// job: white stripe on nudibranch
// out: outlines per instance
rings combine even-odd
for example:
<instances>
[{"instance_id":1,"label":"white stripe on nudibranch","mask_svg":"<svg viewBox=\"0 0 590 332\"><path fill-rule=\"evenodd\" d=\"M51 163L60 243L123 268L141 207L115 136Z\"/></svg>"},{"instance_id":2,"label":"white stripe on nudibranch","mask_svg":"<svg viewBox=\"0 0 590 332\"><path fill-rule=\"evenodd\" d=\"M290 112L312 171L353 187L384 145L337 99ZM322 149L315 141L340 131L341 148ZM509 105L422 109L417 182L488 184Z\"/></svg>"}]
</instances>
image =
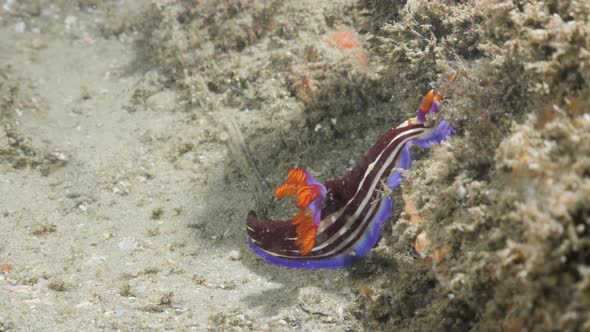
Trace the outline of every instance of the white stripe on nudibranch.
<instances>
[{"instance_id":1,"label":"white stripe on nudibranch","mask_svg":"<svg viewBox=\"0 0 590 332\"><path fill-rule=\"evenodd\" d=\"M376 176L371 184L371 191L367 193L361 204L353 215L355 219L359 216L364 208L368 203L371 197L373 192L376 188L385 169L387 169L392 162L400 148L406 144L410 140L415 139L413 136L406 139L398 145L392 153L391 153L386 161L379 171L377 176ZM416 133L421 134L424 130L424 128L419 128L402 132L393 139L391 141L388 145L380 154L376 159L374 163L376 164L379 160L384 152L399 136L403 136L407 134L412 134ZM364 176L365 179L371 171L367 170ZM354 196L348 203L349 204L354 200ZM361 189L362 183L361 183L357 191Z\"/></svg>"},{"instance_id":2,"label":"white stripe on nudibranch","mask_svg":"<svg viewBox=\"0 0 590 332\"><path fill-rule=\"evenodd\" d=\"M413 140L425 130L424 128L419 128L402 132L392 139L390 143L384 150L392 144L399 136L417 133L417 135L408 137L397 146L388 157L386 161L379 170L373 181L362 202L353 215L348 217L346 224L342 228L344 231L348 230L355 222L365 208L365 207L370 206L369 210L366 214L363 220L356 228L354 232L340 243L337 247L326 253L312 257L317 258L331 255L337 252L342 248L348 245L348 243L354 240L354 239L363 228L368 221L375 207L374 205L368 205L369 201L381 180L381 176L385 171L393 162L398 162L395 158L399 151L408 141ZM337 232L319 246L313 248L312 251L317 251L322 249L341 238L343 234ZM356 194L346 205L347 206L355 200ZM364 176L363 180L367 177L370 172L368 169ZM375 161L374 164L380 159L382 154L380 154Z\"/></svg>"},{"instance_id":3,"label":"white stripe on nudibranch","mask_svg":"<svg viewBox=\"0 0 590 332\"><path fill-rule=\"evenodd\" d=\"M386 149L399 137L408 133L413 133L417 131L423 131L428 128L414 128L402 132L393 138L390 142L382 151L377 157L367 168L362 179L359 184L356 191L354 196L350 199L344 207L324 218L320 222L318 230L318 235L325 231L328 227L339 219L341 215L348 206L348 205L354 201L357 195L360 191L367 177L372 171L375 165L379 160ZM406 122L396 128L400 128L404 125L408 125L406 120ZM375 188L376 183L373 183L371 187ZM366 197L369 197L369 199L372 194ZM406 144L405 142L400 145ZM344 227L345 229L348 227Z\"/></svg>"}]
</instances>

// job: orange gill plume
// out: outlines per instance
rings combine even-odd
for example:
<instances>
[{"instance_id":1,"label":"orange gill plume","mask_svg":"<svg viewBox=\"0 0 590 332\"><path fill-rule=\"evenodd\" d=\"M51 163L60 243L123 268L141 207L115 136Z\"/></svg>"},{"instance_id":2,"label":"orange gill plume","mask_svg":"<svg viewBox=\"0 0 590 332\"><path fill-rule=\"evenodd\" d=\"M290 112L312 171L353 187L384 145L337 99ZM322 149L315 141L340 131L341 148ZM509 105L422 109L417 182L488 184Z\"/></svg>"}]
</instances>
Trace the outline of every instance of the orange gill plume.
<instances>
[{"instance_id":1,"label":"orange gill plume","mask_svg":"<svg viewBox=\"0 0 590 332\"><path fill-rule=\"evenodd\" d=\"M292 224L296 226L297 239L296 242L299 248L299 252L303 255L307 255L312 249L314 245L318 226L313 223L312 214L307 209L303 209L292 219Z\"/></svg>"},{"instance_id":2,"label":"orange gill plume","mask_svg":"<svg viewBox=\"0 0 590 332\"><path fill-rule=\"evenodd\" d=\"M315 215L319 216L319 211L324 195L321 188L304 169L296 168L289 171L286 182L278 186L275 192L275 196L279 199L288 196L295 196L296 200L296 205L300 210L298 214L292 219L292 224L296 226L297 239L296 243L302 255L307 255L312 249L314 245L318 227L314 219ZM319 199L319 204L313 204Z\"/></svg>"}]
</instances>

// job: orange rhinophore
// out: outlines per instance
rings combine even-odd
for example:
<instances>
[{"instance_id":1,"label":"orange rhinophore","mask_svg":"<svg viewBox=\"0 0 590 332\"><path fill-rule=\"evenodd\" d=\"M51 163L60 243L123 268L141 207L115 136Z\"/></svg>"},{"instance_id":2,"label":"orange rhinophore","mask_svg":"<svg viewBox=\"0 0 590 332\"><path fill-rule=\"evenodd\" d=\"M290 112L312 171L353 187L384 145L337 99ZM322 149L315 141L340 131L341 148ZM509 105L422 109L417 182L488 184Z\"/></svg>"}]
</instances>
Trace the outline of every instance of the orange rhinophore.
<instances>
[{"instance_id":1,"label":"orange rhinophore","mask_svg":"<svg viewBox=\"0 0 590 332\"><path fill-rule=\"evenodd\" d=\"M423 98L418 108L418 112L416 118L420 123L425 123L427 114L437 113L441 102L444 98L443 94L441 91L446 89L453 81L455 81L458 74L454 72L445 83L438 89L431 89Z\"/></svg>"},{"instance_id":2,"label":"orange rhinophore","mask_svg":"<svg viewBox=\"0 0 590 332\"><path fill-rule=\"evenodd\" d=\"M436 102L440 102L443 98L443 96L435 91L436 90L430 90L424 97L419 107L419 110L425 113L429 112L431 109L433 103Z\"/></svg>"}]
</instances>

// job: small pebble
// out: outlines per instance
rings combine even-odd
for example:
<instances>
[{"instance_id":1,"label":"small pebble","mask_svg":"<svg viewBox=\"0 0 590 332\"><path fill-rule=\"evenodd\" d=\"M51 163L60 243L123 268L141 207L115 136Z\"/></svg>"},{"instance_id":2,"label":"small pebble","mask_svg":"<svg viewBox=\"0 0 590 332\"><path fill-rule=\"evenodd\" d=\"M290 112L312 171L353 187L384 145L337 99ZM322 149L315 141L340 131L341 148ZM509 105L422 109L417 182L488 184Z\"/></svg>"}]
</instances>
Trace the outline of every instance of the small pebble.
<instances>
[{"instance_id":1,"label":"small pebble","mask_svg":"<svg viewBox=\"0 0 590 332\"><path fill-rule=\"evenodd\" d=\"M190 143L180 143L178 147L178 151L179 155L183 155L190 151L194 148L194 144Z\"/></svg>"},{"instance_id":2,"label":"small pebble","mask_svg":"<svg viewBox=\"0 0 590 332\"><path fill-rule=\"evenodd\" d=\"M93 256L86 262L89 263L101 263L107 260L106 256Z\"/></svg>"},{"instance_id":3,"label":"small pebble","mask_svg":"<svg viewBox=\"0 0 590 332\"><path fill-rule=\"evenodd\" d=\"M467 192L467 191L464 185L461 184L458 189L458 196L461 201L462 201L466 198Z\"/></svg>"},{"instance_id":4,"label":"small pebble","mask_svg":"<svg viewBox=\"0 0 590 332\"><path fill-rule=\"evenodd\" d=\"M133 238L123 238L118 244L119 249L128 251L137 249L139 246L138 241Z\"/></svg>"},{"instance_id":5,"label":"small pebble","mask_svg":"<svg viewBox=\"0 0 590 332\"><path fill-rule=\"evenodd\" d=\"M0 151L8 151L10 148L10 144L8 136L5 129L1 126L0 127Z\"/></svg>"},{"instance_id":6,"label":"small pebble","mask_svg":"<svg viewBox=\"0 0 590 332\"><path fill-rule=\"evenodd\" d=\"M70 15L65 18L64 23L66 29L69 30L76 24L77 20L78 19L74 16L73 16Z\"/></svg>"},{"instance_id":7,"label":"small pebble","mask_svg":"<svg viewBox=\"0 0 590 332\"><path fill-rule=\"evenodd\" d=\"M129 181L125 179L118 182L117 185L112 188L113 192L121 195L125 195L129 194L131 185Z\"/></svg>"},{"instance_id":8,"label":"small pebble","mask_svg":"<svg viewBox=\"0 0 590 332\"><path fill-rule=\"evenodd\" d=\"M26 29L26 24L22 21L18 21L14 26L14 31L17 33L24 33Z\"/></svg>"},{"instance_id":9,"label":"small pebble","mask_svg":"<svg viewBox=\"0 0 590 332\"><path fill-rule=\"evenodd\" d=\"M56 161L62 162L66 162L70 159L69 158L66 154L62 152L57 151L52 153L51 152L51 157Z\"/></svg>"},{"instance_id":10,"label":"small pebble","mask_svg":"<svg viewBox=\"0 0 590 332\"><path fill-rule=\"evenodd\" d=\"M47 44L42 41L41 39L36 38L31 41L31 47L34 49L38 50L43 49L47 47Z\"/></svg>"},{"instance_id":11,"label":"small pebble","mask_svg":"<svg viewBox=\"0 0 590 332\"><path fill-rule=\"evenodd\" d=\"M242 252L238 250L232 250L231 252L230 250L228 257L232 260L237 261L242 259Z\"/></svg>"}]
</instances>

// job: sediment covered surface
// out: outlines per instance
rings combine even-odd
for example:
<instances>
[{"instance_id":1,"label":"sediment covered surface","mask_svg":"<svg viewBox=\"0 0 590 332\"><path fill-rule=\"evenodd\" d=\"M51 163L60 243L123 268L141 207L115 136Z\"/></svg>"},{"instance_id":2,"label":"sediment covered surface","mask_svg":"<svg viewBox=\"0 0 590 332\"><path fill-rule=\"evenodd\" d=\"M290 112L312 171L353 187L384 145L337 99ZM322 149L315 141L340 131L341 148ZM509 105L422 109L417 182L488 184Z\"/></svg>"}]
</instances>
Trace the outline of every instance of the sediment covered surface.
<instances>
[{"instance_id":1,"label":"sediment covered surface","mask_svg":"<svg viewBox=\"0 0 590 332\"><path fill-rule=\"evenodd\" d=\"M0 330L156 329L173 328L228 330L350 330L457 331L584 330L590 328L590 5L584 1L296 1L53 1L4 1L0 12L0 238ZM294 212L289 203L273 202L272 193L291 167L304 167L322 181L350 169L382 132L413 116L423 94L434 86L444 91L443 114L458 133L432 150L413 150L417 159L396 196L396 210L378 245L365 259L345 269L333 271L290 270L268 265L248 251L243 220L251 208L268 217L284 218Z\"/></svg>"}]
</instances>

